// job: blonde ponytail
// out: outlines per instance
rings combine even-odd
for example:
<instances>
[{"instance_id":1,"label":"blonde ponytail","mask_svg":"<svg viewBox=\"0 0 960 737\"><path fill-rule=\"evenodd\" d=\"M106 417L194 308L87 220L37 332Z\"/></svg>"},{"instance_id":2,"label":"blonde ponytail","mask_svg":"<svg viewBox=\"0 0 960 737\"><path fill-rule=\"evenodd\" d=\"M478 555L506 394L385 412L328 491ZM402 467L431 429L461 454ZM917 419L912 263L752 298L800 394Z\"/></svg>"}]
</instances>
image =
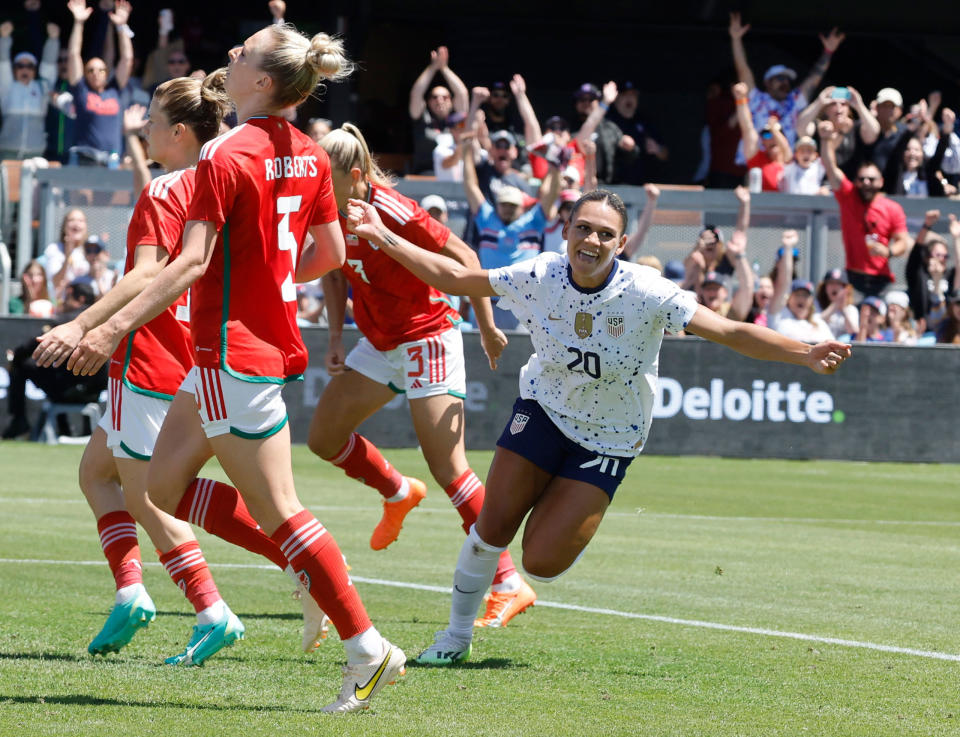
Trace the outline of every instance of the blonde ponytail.
<instances>
[{"instance_id":1,"label":"blonde ponytail","mask_svg":"<svg viewBox=\"0 0 960 737\"><path fill-rule=\"evenodd\" d=\"M365 181L382 186L392 187L395 183L394 179L380 168L374 159L364 138L358 127L349 122L344 124L339 128L333 130L322 138L319 144L327 153L330 158L332 167L344 172L348 172L355 167L359 168L363 174Z\"/></svg>"}]
</instances>

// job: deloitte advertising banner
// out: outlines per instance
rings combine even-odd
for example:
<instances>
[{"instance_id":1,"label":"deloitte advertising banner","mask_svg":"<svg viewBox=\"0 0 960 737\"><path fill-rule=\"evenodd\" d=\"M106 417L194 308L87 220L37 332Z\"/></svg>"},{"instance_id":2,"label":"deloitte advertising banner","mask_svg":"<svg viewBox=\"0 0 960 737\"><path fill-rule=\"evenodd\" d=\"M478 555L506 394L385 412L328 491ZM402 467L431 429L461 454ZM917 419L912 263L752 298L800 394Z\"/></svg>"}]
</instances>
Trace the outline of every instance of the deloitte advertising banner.
<instances>
[{"instance_id":1,"label":"deloitte advertising banner","mask_svg":"<svg viewBox=\"0 0 960 737\"><path fill-rule=\"evenodd\" d=\"M835 376L819 376L805 368L748 359L720 346L695 338L666 338L661 355L660 378L651 432L644 452L650 454L839 459L883 461L960 462L960 435L957 428L960 415L960 348L941 346L917 348L876 345L856 345L853 356ZM513 335L495 373L489 368L477 333L464 334L467 372L466 439L468 449L491 449L511 415L511 409L518 392L518 374L533 349L526 335ZM294 442L305 443L314 407L329 378L324 368L327 330L309 327L302 332L311 357L303 382L290 383L284 390ZM399 394L361 427L361 431L383 447L417 447L405 397ZM38 333L43 321L0 318L0 347L7 349ZM0 425L7 425L6 403L7 371L0 367ZM37 416L43 396L28 384L28 411L32 422ZM359 338L359 333L347 330L344 337L348 351Z\"/></svg>"},{"instance_id":2,"label":"deloitte advertising banner","mask_svg":"<svg viewBox=\"0 0 960 737\"><path fill-rule=\"evenodd\" d=\"M960 349L944 346L913 348L898 346L856 345L852 357L835 376L820 376L805 368L749 359L723 347L695 338L666 338L661 354L660 379L651 432L644 452L653 454L942 462L960 462L960 438L956 428L960 410ZM518 374L533 349L526 335L513 335L496 372L489 370L477 333L464 334L467 370L466 439L468 448L493 448L507 420L518 391ZM305 383L290 386L286 391L296 441L304 442L312 410L328 378L322 366L327 331L310 329L303 331L312 357ZM405 399L400 395L362 426L362 432L384 446L417 447ZM352 347L358 334L346 333L344 342Z\"/></svg>"}]
</instances>

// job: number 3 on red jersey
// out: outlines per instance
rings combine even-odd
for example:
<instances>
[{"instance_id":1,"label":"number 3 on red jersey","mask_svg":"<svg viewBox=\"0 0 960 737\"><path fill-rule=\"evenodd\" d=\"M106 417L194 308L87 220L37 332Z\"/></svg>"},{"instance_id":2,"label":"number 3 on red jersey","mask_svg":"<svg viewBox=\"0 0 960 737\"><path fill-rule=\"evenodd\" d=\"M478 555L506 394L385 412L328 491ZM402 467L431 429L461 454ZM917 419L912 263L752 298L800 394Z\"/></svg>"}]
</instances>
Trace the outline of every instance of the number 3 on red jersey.
<instances>
[{"instance_id":1,"label":"number 3 on red jersey","mask_svg":"<svg viewBox=\"0 0 960 737\"><path fill-rule=\"evenodd\" d=\"M296 302L296 287L294 281L294 275L296 268L299 245L294 234L290 230L289 218L291 213L299 212L302 196L277 197L277 214L282 216L277 227L277 245L279 251L290 251L291 263L291 269L281 285L281 292L282 300L286 302Z\"/></svg>"}]
</instances>

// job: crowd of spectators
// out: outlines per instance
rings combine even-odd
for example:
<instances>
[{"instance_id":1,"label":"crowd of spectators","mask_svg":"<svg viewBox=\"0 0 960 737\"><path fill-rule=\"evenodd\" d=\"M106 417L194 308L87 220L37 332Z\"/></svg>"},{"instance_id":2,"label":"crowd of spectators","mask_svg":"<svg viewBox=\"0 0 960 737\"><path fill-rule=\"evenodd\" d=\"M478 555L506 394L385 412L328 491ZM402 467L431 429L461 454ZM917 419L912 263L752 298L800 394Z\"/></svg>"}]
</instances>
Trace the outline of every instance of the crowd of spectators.
<instances>
[{"instance_id":1,"label":"crowd of spectators","mask_svg":"<svg viewBox=\"0 0 960 737\"><path fill-rule=\"evenodd\" d=\"M960 185L960 147L955 116L936 91L908 106L898 90L886 86L867 98L851 85L822 84L846 37L836 28L819 37L823 50L803 76L784 64L773 64L756 77L746 54L750 28L735 11L729 17L730 57L737 77L733 85L712 84L708 92L702 136L702 165L693 180L709 187L734 188L741 212L729 238L712 225L703 228L685 261L662 264L640 248L653 220L660 191L650 180L671 164L670 151L661 133L645 116L641 87L633 80L572 83L568 107L537 111L522 74L471 87L455 72L450 50L442 45L427 53L427 64L410 86L408 110L413 136L404 174L461 183L467 204L465 238L477 250L483 266L494 267L564 248L564 227L572 205L582 193L604 185L644 185L648 197L622 257L650 265L697 294L700 302L733 318L758 322L811 342L825 335L913 343L936 339L958 341L953 309L958 287L956 268L946 262L960 258L960 225L950 216L950 243L932 230L940 214L932 209L915 240L909 236L903 209L887 196L951 197ZM16 34L12 21L0 22L0 155L5 159L45 158L63 165L129 167L142 155L129 113L149 104L152 91L167 78L206 74L195 67L170 9L157 12L157 46L138 58L129 21L134 10L128 0L67 0L72 23L62 46L60 26L43 22L41 0L25 0L28 33ZM765 274L747 257L750 191L835 196L840 207L846 269L830 271L817 286L796 277L792 231L785 232L782 254ZM111 287L117 277L101 238L89 233L82 208L66 213L60 237L24 266L10 312L54 317L73 285L89 286L95 299ZM302 324L324 324L323 295L319 285L303 285L297 293ZM307 134L319 141L337 122L318 117L297 121ZM448 202L435 194L422 202L435 218L448 221ZM890 289L897 280L889 259L907 256L904 291ZM283 0L268 0L269 20L281 24L287 11ZM510 313L496 310L498 325L511 328Z\"/></svg>"}]
</instances>

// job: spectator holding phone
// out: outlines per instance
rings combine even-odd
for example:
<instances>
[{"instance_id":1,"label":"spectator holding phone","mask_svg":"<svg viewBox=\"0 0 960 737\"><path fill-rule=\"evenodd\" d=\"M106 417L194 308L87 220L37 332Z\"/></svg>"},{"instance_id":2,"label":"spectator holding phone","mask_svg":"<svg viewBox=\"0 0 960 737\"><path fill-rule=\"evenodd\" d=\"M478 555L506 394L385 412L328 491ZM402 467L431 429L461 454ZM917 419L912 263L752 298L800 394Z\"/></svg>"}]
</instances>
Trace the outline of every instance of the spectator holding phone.
<instances>
[{"instance_id":1,"label":"spectator holding phone","mask_svg":"<svg viewBox=\"0 0 960 737\"><path fill-rule=\"evenodd\" d=\"M859 166L853 183L836 167L835 148L838 137L830 121L821 121L819 128L821 143L821 154L828 181L840 208L840 215L848 281L865 296L878 296L894 279L888 259L904 255L909 245L905 214L901 206L883 194L883 176L875 164L866 161Z\"/></svg>"},{"instance_id":2,"label":"spectator holding phone","mask_svg":"<svg viewBox=\"0 0 960 737\"><path fill-rule=\"evenodd\" d=\"M733 57L739 81L746 84L749 93L747 101L755 129L763 127L771 115L777 115L788 143L792 146L798 136L797 119L828 69L833 55L846 37L834 27L827 36L819 35L824 50L805 78L797 86L793 86L797 76L795 71L779 63L767 69L763 78L763 90L758 89L751 69L747 61L743 38L750 28L749 24L742 24L739 12L731 12L728 30L731 40ZM737 163L744 163L748 157L744 151L743 156L737 158Z\"/></svg>"},{"instance_id":3,"label":"spectator holding phone","mask_svg":"<svg viewBox=\"0 0 960 737\"><path fill-rule=\"evenodd\" d=\"M798 130L801 135L816 135L815 121L821 116L830 121L840 136L836 149L837 164L848 178L853 178L858 165L863 161L867 151L876 141L880 133L880 126L876 118L865 104L861 95L855 88L828 86L798 115Z\"/></svg>"}]
</instances>

